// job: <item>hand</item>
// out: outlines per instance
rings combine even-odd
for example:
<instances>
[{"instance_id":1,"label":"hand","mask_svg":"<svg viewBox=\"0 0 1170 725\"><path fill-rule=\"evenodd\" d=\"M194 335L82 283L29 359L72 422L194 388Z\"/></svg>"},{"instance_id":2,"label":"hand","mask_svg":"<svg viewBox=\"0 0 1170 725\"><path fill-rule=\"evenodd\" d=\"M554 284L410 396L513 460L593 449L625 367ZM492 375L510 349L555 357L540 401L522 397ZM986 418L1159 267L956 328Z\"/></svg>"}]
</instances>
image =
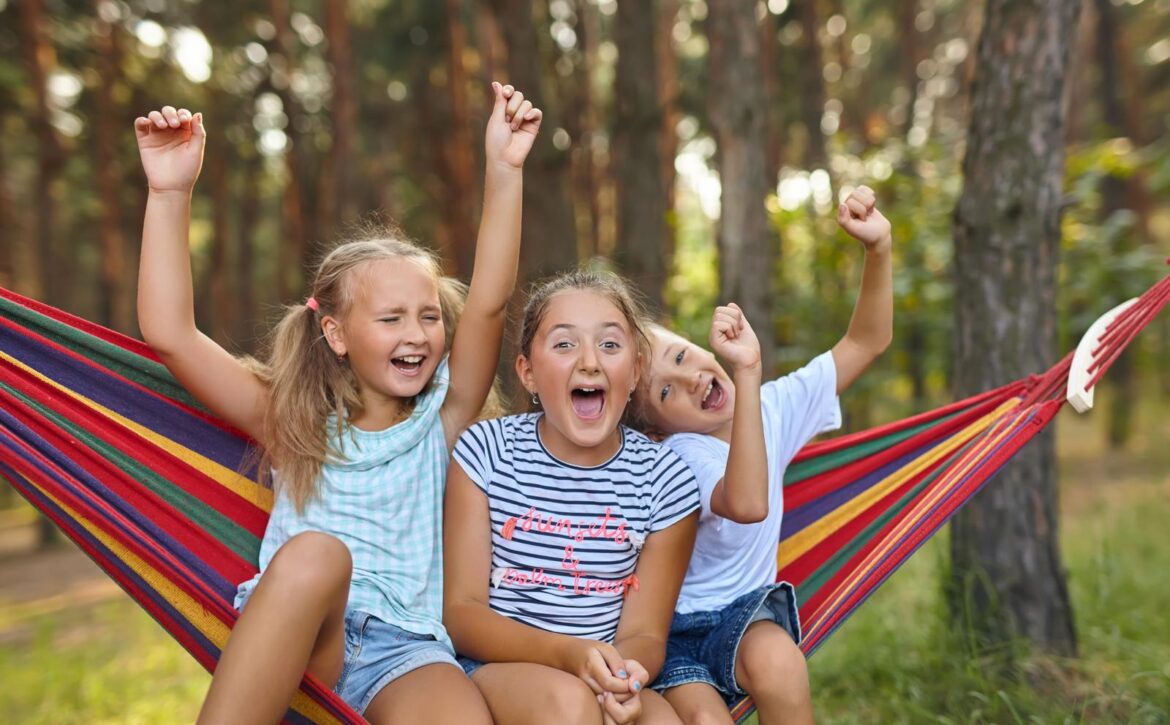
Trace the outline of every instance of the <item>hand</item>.
<instances>
[{"instance_id":1,"label":"hand","mask_svg":"<svg viewBox=\"0 0 1170 725\"><path fill-rule=\"evenodd\" d=\"M734 303L728 305L717 307L712 319L709 338L713 350L730 364L733 372L759 371L761 367L761 351L758 339L739 306Z\"/></svg>"},{"instance_id":2,"label":"hand","mask_svg":"<svg viewBox=\"0 0 1170 725\"><path fill-rule=\"evenodd\" d=\"M625 659L624 663L627 676L627 689L623 692L612 692L613 696L618 703L624 703L638 696L647 685L650 679L648 672L637 660Z\"/></svg>"},{"instance_id":3,"label":"hand","mask_svg":"<svg viewBox=\"0 0 1170 725\"><path fill-rule=\"evenodd\" d=\"M150 190L157 192L175 192L190 193L201 169L206 136L201 113L192 114L189 110L182 108L177 110L171 106L165 106L159 111L151 111L147 117L138 117L134 123L140 154Z\"/></svg>"},{"instance_id":4,"label":"hand","mask_svg":"<svg viewBox=\"0 0 1170 725\"><path fill-rule=\"evenodd\" d=\"M485 149L488 165L499 164L509 168L521 168L538 134L542 118L542 111L511 86L493 82L492 89L495 97L493 109L488 121L485 137Z\"/></svg>"},{"instance_id":5,"label":"hand","mask_svg":"<svg viewBox=\"0 0 1170 725\"><path fill-rule=\"evenodd\" d=\"M845 232L862 243L868 252L877 252L888 251L891 245L891 224L875 207L875 196L873 190L866 186L859 186L838 207L838 223Z\"/></svg>"},{"instance_id":6,"label":"hand","mask_svg":"<svg viewBox=\"0 0 1170 725\"><path fill-rule=\"evenodd\" d=\"M612 693L608 692L598 697L603 719L603 725L625 725L636 723L642 715L642 704L639 696L635 695L624 702L620 702Z\"/></svg>"},{"instance_id":7,"label":"hand","mask_svg":"<svg viewBox=\"0 0 1170 725\"><path fill-rule=\"evenodd\" d=\"M626 662L616 648L606 643L592 640L578 639L573 642L566 658L565 671L575 675L582 679L596 695L627 695L633 686L626 668ZM639 691L646 682L641 682L635 691Z\"/></svg>"}]
</instances>

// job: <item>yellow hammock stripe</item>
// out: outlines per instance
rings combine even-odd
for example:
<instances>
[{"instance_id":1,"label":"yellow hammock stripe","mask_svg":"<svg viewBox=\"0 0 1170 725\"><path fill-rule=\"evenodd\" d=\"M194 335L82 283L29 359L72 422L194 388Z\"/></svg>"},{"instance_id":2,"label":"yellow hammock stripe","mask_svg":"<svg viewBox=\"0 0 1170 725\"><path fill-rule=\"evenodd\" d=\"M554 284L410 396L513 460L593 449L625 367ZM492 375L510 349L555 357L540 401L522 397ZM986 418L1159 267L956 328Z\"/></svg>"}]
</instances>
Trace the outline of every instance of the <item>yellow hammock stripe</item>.
<instances>
[{"instance_id":1,"label":"yellow hammock stripe","mask_svg":"<svg viewBox=\"0 0 1170 725\"><path fill-rule=\"evenodd\" d=\"M1013 399L974 422L928 452L908 463L862 493L785 541L778 551L778 568L781 569L799 558L854 519L862 514L878 501L910 479L952 454L993 423L996 418L1019 403Z\"/></svg>"},{"instance_id":2,"label":"yellow hammock stripe","mask_svg":"<svg viewBox=\"0 0 1170 725\"><path fill-rule=\"evenodd\" d=\"M163 575L84 517L23 475L26 482L39 490L56 505L72 520L78 523L112 553L117 558L143 579L145 583L178 611L180 615L222 651L230 632L230 627L175 585ZM317 723L341 723L322 706L302 691L298 690L291 705L294 710Z\"/></svg>"},{"instance_id":3,"label":"yellow hammock stripe","mask_svg":"<svg viewBox=\"0 0 1170 725\"><path fill-rule=\"evenodd\" d=\"M81 402L110 420L164 450L266 512L270 512L272 507L272 492L238 473L119 414L59 384L4 352L0 352L2 359L51 386L63 394Z\"/></svg>"},{"instance_id":4,"label":"yellow hammock stripe","mask_svg":"<svg viewBox=\"0 0 1170 725\"><path fill-rule=\"evenodd\" d=\"M968 451L928 489L928 495L914 505L910 512L899 524L866 558L837 589L834 596L821 605L817 617L810 623L805 637L812 635L827 614L835 610L854 590L860 580L870 575L875 564L885 557L890 550L895 547L905 534L920 524L921 513L930 510L942 498L950 494L955 483L962 480L971 468L983 462L986 452L995 447L1013 431L1012 424L1021 416L1017 414L996 422L988 436ZM1006 412L1020 403L1020 399L1014 399L1001 406L993 415Z\"/></svg>"}]
</instances>

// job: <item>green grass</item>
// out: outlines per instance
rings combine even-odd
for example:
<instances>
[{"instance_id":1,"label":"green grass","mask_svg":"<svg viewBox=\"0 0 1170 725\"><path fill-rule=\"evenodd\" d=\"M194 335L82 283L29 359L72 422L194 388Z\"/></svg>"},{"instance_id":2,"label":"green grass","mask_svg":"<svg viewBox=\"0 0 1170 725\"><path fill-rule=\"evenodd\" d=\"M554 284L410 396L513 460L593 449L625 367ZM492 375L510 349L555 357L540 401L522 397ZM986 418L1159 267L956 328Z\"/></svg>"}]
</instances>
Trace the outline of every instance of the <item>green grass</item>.
<instances>
[{"instance_id":1,"label":"green grass","mask_svg":"<svg viewBox=\"0 0 1170 725\"><path fill-rule=\"evenodd\" d=\"M1082 655L1077 660L1025 659L1022 677L1014 680L988 676L981 660L969 658L945 616L938 572L947 568L945 533L922 549L845 624L809 662L815 705L821 723L1170 723L1170 538L1167 534L1170 505L1170 415L1144 411L1128 453L1111 454L1100 447L1103 414L1084 418L1062 415L1058 435L1061 471L1062 540ZM124 598L94 607L33 618L30 635L0 643L0 709L6 721L24 723L183 723L193 721L209 678L145 613Z\"/></svg>"},{"instance_id":2,"label":"green grass","mask_svg":"<svg viewBox=\"0 0 1170 725\"><path fill-rule=\"evenodd\" d=\"M6 642L0 649L0 709L6 721L25 724L112 723L193 723L210 676L143 611L125 597L93 607L42 617L32 623L30 637Z\"/></svg>"}]
</instances>

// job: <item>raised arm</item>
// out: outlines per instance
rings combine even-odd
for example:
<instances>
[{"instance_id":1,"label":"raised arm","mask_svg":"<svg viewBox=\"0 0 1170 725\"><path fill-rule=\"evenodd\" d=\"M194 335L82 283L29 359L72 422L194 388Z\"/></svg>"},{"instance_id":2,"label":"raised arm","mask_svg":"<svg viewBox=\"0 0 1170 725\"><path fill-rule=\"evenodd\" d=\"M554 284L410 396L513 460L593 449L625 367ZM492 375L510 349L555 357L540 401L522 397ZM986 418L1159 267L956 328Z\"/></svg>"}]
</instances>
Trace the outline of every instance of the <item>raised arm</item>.
<instances>
[{"instance_id":1,"label":"raised arm","mask_svg":"<svg viewBox=\"0 0 1170 725\"><path fill-rule=\"evenodd\" d=\"M724 476L713 489L710 499L710 509L718 516L740 523L754 523L766 519L769 506L768 473L761 404L762 365L759 340L739 307L733 303L725 307L717 308L713 317L710 335L711 348L730 365L735 389L735 400L728 460Z\"/></svg>"},{"instance_id":2,"label":"raised arm","mask_svg":"<svg viewBox=\"0 0 1170 725\"><path fill-rule=\"evenodd\" d=\"M838 223L851 236L861 242L865 249L861 283L853 314L846 334L831 350L837 373L837 393L841 393L853 383L864 371L890 344L893 334L893 295L891 250L892 244L890 223L875 206L875 195L870 187L860 186L838 208Z\"/></svg>"},{"instance_id":3,"label":"raised arm","mask_svg":"<svg viewBox=\"0 0 1170 725\"><path fill-rule=\"evenodd\" d=\"M492 83L495 101L485 136L485 180L484 203L468 297L453 340L450 356L450 384L442 413L449 446L478 414L490 390L497 368L509 300L515 287L521 234L523 164L539 131L542 113L512 87Z\"/></svg>"},{"instance_id":4,"label":"raised arm","mask_svg":"<svg viewBox=\"0 0 1170 725\"><path fill-rule=\"evenodd\" d=\"M167 106L135 120L135 132L149 187L144 223L138 287L138 322L144 338L179 382L198 400L217 415L257 439L261 439L267 390L258 378L220 346L195 327L193 290L188 241L192 190L201 167L206 135L202 115Z\"/></svg>"}]
</instances>

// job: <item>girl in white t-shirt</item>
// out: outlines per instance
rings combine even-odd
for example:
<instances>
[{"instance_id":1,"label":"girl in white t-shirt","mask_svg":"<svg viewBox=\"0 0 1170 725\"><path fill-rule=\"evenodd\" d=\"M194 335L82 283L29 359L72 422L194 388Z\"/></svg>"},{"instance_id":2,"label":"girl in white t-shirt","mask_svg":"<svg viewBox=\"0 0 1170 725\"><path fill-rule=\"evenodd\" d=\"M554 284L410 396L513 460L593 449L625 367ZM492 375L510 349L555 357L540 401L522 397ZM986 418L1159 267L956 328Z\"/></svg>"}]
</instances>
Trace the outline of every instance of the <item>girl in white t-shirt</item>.
<instances>
[{"instance_id":1,"label":"girl in white t-shirt","mask_svg":"<svg viewBox=\"0 0 1170 725\"><path fill-rule=\"evenodd\" d=\"M709 343L731 368L730 377L711 353L661 327L651 328L651 369L637 392L637 417L643 430L667 443L691 467L699 487L702 510L695 547L672 623L665 664L652 689L662 692L685 723L730 721L727 702L747 694L755 700L761 723L812 723L813 715L794 589L788 582L776 583L776 551L783 515L783 475L788 464L803 445L816 434L840 427L838 397L888 345L892 336L891 225L876 208L873 191L863 185L838 207L838 224L866 247L860 292L849 328L840 342L795 373L762 385L760 344L740 309L733 304L715 309Z\"/></svg>"}]
</instances>

